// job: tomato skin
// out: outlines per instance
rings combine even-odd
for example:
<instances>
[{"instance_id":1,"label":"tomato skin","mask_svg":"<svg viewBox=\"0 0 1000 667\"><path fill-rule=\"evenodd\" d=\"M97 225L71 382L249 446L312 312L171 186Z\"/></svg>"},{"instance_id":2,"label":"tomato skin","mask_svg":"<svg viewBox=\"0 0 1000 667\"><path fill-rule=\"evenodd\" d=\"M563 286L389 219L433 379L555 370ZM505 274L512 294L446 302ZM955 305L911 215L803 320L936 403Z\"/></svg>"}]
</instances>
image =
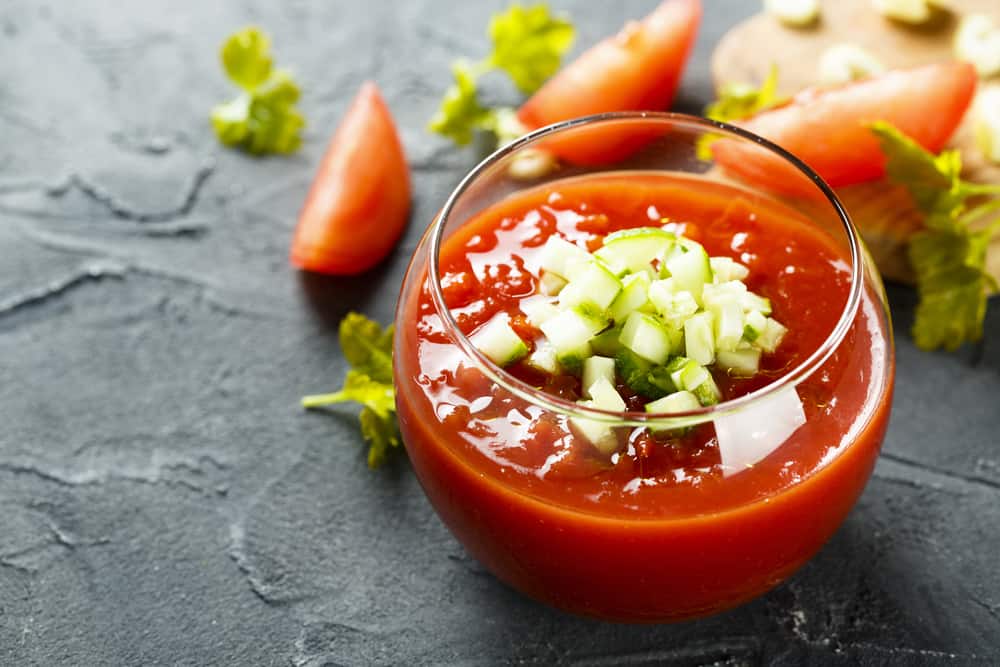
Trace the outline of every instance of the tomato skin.
<instances>
[{"instance_id":1,"label":"tomato skin","mask_svg":"<svg viewBox=\"0 0 1000 667\"><path fill-rule=\"evenodd\" d=\"M953 62L892 71L877 77L832 89L809 89L799 94L787 105L760 114L738 125L778 144L803 160L834 188L876 179L884 175L886 161L878 140L866 125L878 120L887 121L930 151L937 153L942 149L961 121L975 93L977 78L974 68L967 63ZM719 163L740 173L749 171L742 151L734 144L722 144L714 152ZM758 178L766 175L765 169L755 169Z\"/></svg>"},{"instance_id":2,"label":"tomato skin","mask_svg":"<svg viewBox=\"0 0 1000 667\"><path fill-rule=\"evenodd\" d=\"M529 130L553 123L596 113L633 110L661 110L667 107L672 101L696 35L702 12L700 0L666 0L641 22L630 22L617 35L607 38L584 53L554 76L519 109L518 118Z\"/></svg>"},{"instance_id":3,"label":"tomato skin","mask_svg":"<svg viewBox=\"0 0 1000 667\"><path fill-rule=\"evenodd\" d=\"M410 177L403 148L391 115L376 85L367 81L362 86L329 144L300 213L290 252L290 263L303 270L338 275L351 275L363 272L378 263L391 251L405 228L411 203Z\"/></svg>"}]
</instances>

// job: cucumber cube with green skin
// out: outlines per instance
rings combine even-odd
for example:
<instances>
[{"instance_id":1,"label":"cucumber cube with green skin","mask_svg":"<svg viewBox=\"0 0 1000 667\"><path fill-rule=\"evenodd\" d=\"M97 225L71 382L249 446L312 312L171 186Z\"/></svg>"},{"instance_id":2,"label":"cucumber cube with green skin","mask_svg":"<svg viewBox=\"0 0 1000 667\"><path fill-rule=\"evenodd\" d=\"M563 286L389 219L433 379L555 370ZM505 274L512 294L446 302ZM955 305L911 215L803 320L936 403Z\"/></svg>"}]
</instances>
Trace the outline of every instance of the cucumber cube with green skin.
<instances>
[{"instance_id":1,"label":"cucumber cube with green skin","mask_svg":"<svg viewBox=\"0 0 1000 667\"><path fill-rule=\"evenodd\" d=\"M746 279L749 274L749 269L744 265L728 257L710 257L710 266L713 272L715 282L740 281Z\"/></svg>"},{"instance_id":2,"label":"cucumber cube with green skin","mask_svg":"<svg viewBox=\"0 0 1000 667\"><path fill-rule=\"evenodd\" d=\"M689 364L697 364L686 357L678 356L670 360L670 361L665 367L671 378L676 388L680 390L684 388L683 381L683 372Z\"/></svg>"},{"instance_id":3,"label":"cucumber cube with green skin","mask_svg":"<svg viewBox=\"0 0 1000 667\"><path fill-rule=\"evenodd\" d=\"M591 397L591 402L593 406L599 409L614 412L624 412L627 408L625 401L618 392L613 383L606 378L602 377L597 380L589 387L588 391Z\"/></svg>"},{"instance_id":4,"label":"cucumber cube with green skin","mask_svg":"<svg viewBox=\"0 0 1000 667\"><path fill-rule=\"evenodd\" d=\"M716 404L721 400L721 392L715 382L713 377L709 374L706 380L699 384L692 392L703 406L708 406Z\"/></svg>"},{"instance_id":5,"label":"cucumber cube with green skin","mask_svg":"<svg viewBox=\"0 0 1000 667\"><path fill-rule=\"evenodd\" d=\"M592 256L584 249L558 236L550 236L541 250L540 265L543 270L569 280L578 272L580 268L592 261Z\"/></svg>"},{"instance_id":6,"label":"cucumber cube with green skin","mask_svg":"<svg viewBox=\"0 0 1000 667\"><path fill-rule=\"evenodd\" d=\"M610 357L614 357L621 348L620 337L622 326L620 325L604 331L591 339L590 344L594 354Z\"/></svg>"},{"instance_id":7,"label":"cucumber cube with green skin","mask_svg":"<svg viewBox=\"0 0 1000 667\"><path fill-rule=\"evenodd\" d=\"M767 317L759 311L752 311L747 313L743 336L744 340L750 342L754 342L763 332L767 325Z\"/></svg>"},{"instance_id":8,"label":"cucumber cube with green skin","mask_svg":"<svg viewBox=\"0 0 1000 667\"><path fill-rule=\"evenodd\" d=\"M729 281L720 283L707 285L703 288L702 301L706 309L710 308L715 305L723 301L735 301L739 302L748 292L746 287L742 282L736 281Z\"/></svg>"},{"instance_id":9,"label":"cucumber cube with green skin","mask_svg":"<svg viewBox=\"0 0 1000 667\"><path fill-rule=\"evenodd\" d=\"M696 410L702 407L701 403L693 393L683 390L668 395L655 401L646 404L645 409L647 413L665 414L680 413ZM653 433L660 433L686 430L650 423L647 428Z\"/></svg>"},{"instance_id":10,"label":"cucumber cube with green skin","mask_svg":"<svg viewBox=\"0 0 1000 667\"><path fill-rule=\"evenodd\" d=\"M567 284L567 280L560 276L549 271L543 271L539 281L539 288L541 293L550 296L557 296L563 288Z\"/></svg>"},{"instance_id":11,"label":"cucumber cube with green skin","mask_svg":"<svg viewBox=\"0 0 1000 667\"><path fill-rule=\"evenodd\" d=\"M546 321L539 327L559 356L579 352L585 347L589 349L589 340L607 326L607 320L598 317L586 309L561 310L558 315Z\"/></svg>"},{"instance_id":12,"label":"cucumber cube with green skin","mask_svg":"<svg viewBox=\"0 0 1000 667\"><path fill-rule=\"evenodd\" d=\"M726 370L732 375L744 377L750 377L756 374L759 369L761 354L761 350L750 348L752 349L739 349L731 351L725 350L720 350L717 354L716 362L718 366Z\"/></svg>"},{"instance_id":13,"label":"cucumber cube with green skin","mask_svg":"<svg viewBox=\"0 0 1000 667\"><path fill-rule=\"evenodd\" d=\"M561 372L561 365L559 364L555 350L545 339L541 338L536 341L534 352L533 350L524 363L540 372L555 375Z\"/></svg>"},{"instance_id":14,"label":"cucumber cube with green skin","mask_svg":"<svg viewBox=\"0 0 1000 667\"><path fill-rule=\"evenodd\" d=\"M705 285L714 281L708 254L700 244L683 239L678 242L678 247L666 258L665 266L670 275L674 280L677 289L687 291L700 303L702 292Z\"/></svg>"},{"instance_id":15,"label":"cucumber cube with green skin","mask_svg":"<svg viewBox=\"0 0 1000 667\"><path fill-rule=\"evenodd\" d=\"M611 422L581 417L574 417L569 420L579 434L605 455L611 455L619 446L618 439ZM577 401L579 405L587 407L597 407L593 401Z\"/></svg>"},{"instance_id":16,"label":"cucumber cube with green skin","mask_svg":"<svg viewBox=\"0 0 1000 667\"><path fill-rule=\"evenodd\" d=\"M622 289L610 306L609 314L614 322L623 322L633 311L642 309L647 304L648 298L648 291L651 281L647 273L642 272L625 276L622 280Z\"/></svg>"},{"instance_id":17,"label":"cucumber cube with green skin","mask_svg":"<svg viewBox=\"0 0 1000 667\"><path fill-rule=\"evenodd\" d=\"M772 311L770 300L751 292L747 292L740 296L741 307L747 312L758 312L765 316L770 315Z\"/></svg>"},{"instance_id":18,"label":"cucumber cube with green skin","mask_svg":"<svg viewBox=\"0 0 1000 667\"><path fill-rule=\"evenodd\" d=\"M582 385L585 395L592 399L596 397L591 394L590 387L599 380L603 379L613 385L615 380L615 361L613 358L601 356L591 356L583 361L582 376Z\"/></svg>"},{"instance_id":19,"label":"cucumber cube with green skin","mask_svg":"<svg viewBox=\"0 0 1000 667\"><path fill-rule=\"evenodd\" d=\"M605 238L603 247L593 253L608 265L616 274L635 273L649 269L653 260L662 256L674 246L676 236L672 233L656 227L645 227L624 230L610 234Z\"/></svg>"},{"instance_id":20,"label":"cucumber cube with green skin","mask_svg":"<svg viewBox=\"0 0 1000 667\"><path fill-rule=\"evenodd\" d=\"M533 295L520 300L519 306L520 310L525 314L530 324L538 329L545 322L560 313L560 309L557 307L552 298L542 295Z\"/></svg>"},{"instance_id":21,"label":"cucumber cube with green skin","mask_svg":"<svg viewBox=\"0 0 1000 667\"><path fill-rule=\"evenodd\" d=\"M528 354L529 348L513 329L509 325L508 316L504 313L495 316L485 324L475 331L469 338L470 342L488 358L502 368L519 360Z\"/></svg>"},{"instance_id":22,"label":"cucumber cube with green skin","mask_svg":"<svg viewBox=\"0 0 1000 667\"><path fill-rule=\"evenodd\" d=\"M713 316L708 312L700 312L687 319L684 325L685 356L704 366L711 364L715 357L715 343L713 331Z\"/></svg>"},{"instance_id":23,"label":"cucumber cube with green skin","mask_svg":"<svg viewBox=\"0 0 1000 667\"><path fill-rule=\"evenodd\" d=\"M772 318L767 317L764 329L756 339L754 345L765 352L771 353L776 350L784 336L787 332L787 328Z\"/></svg>"},{"instance_id":24,"label":"cucumber cube with green skin","mask_svg":"<svg viewBox=\"0 0 1000 667\"><path fill-rule=\"evenodd\" d=\"M727 299L714 302L710 310L713 317L716 350L734 350L743 337L745 322L744 312L739 303L734 299Z\"/></svg>"},{"instance_id":25,"label":"cucumber cube with green skin","mask_svg":"<svg viewBox=\"0 0 1000 667\"><path fill-rule=\"evenodd\" d=\"M591 305L602 311L607 309L622 290L622 283L610 270L597 262L591 262L575 277L570 280L560 293L559 298L559 305L563 308L572 308L584 305Z\"/></svg>"},{"instance_id":26,"label":"cucumber cube with green skin","mask_svg":"<svg viewBox=\"0 0 1000 667\"><path fill-rule=\"evenodd\" d=\"M666 362L674 348L675 338L671 333L668 326L653 316L636 311L629 316L623 328L620 338L622 345L653 364L662 364Z\"/></svg>"},{"instance_id":27,"label":"cucumber cube with green skin","mask_svg":"<svg viewBox=\"0 0 1000 667\"><path fill-rule=\"evenodd\" d=\"M622 347L615 356L615 365L617 374L630 389L639 394L651 399L657 399L672 391L676 388L669 376L659 371L662 367L656 367L627 348Z\"/></svg>"}]
</instances>

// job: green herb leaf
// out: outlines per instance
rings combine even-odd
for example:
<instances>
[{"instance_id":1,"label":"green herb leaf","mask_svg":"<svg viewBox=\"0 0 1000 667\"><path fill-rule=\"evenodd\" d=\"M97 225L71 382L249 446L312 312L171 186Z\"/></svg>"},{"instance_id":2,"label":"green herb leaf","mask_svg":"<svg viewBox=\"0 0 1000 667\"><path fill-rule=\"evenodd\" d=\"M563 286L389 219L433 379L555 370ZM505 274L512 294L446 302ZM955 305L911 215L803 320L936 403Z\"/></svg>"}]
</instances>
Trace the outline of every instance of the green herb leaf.
<instances>
[{"instance_id":1,"label":"green herb leaf","mask_svg":"<svg viewBox=\"0 0 1000 667\"><path fill-rule=\"evenodd\" d=\"M961 179L961 155L954 149L935 156L892 126L881 121L871 125L887 158L887 173L891 180L906 187L918 209L924 214L926 229L914 235L909 242L908 255L916 276L919 299L912 334L918 347L925 350L943 348L953 351L964 343L982 339L988 293L997 289L996 281L986 270L986 251L993 236L1000 228L1000 219L982 230L972 231L968 224L1000 209L1000 199L986 202L967 209L968 198L980 195L1000 195L1000 187L969 183Z\"/></svg>"},{"instance_id":2,"label":"green herb leaf","mask_svg":"<svg viewBox=\"0 0 1000 667\"><path fill-rule=\"evenodd\" d=\"M356 402L364 407L359 415L362 436L369 444L368 461L369 467L376 468L385 462L390 450L401 445L395 414L395 395L392 377L392 347L394 328L391 324L383 329L379 324L356 313L349 313L341 322L339 329L340 343L345 357L353 368L348 371L343 388L335 393L307 396L302 399L302 406L308 409L344 402Z\"/></svg>"},{"instance_id":3,"label":"green herb leaf","mask_svg":"<svg viewBox=\"0 0 1000 667\"><path fill-rule=\"evenodd\" d=\"M271 74L272 62L270 55L270 39L258 28L251 26L242 29L231 35L224 43L221 52L222 63L229 78L240 87L250 91L266 81Z\"/></svg>"},{"instance_id":4,"label":"green herb leaf","mask_svg":"<svg viewBox=\"0 0 1000 667\"><path fill-rule=\"evenodd\" d=\"M502 145L524 134L525 130L517 120L515 110L508 107L488 108L479 101L477 83L481 76L496 69L505 71L518 89L527 94L534 92L558 69L562 56L570 47L574 38L574 29L566 18L552 15L545 3L526 8L516 4L507 11L493 16L489 28L489 35L493 43L493 52L481 61L458 60L452 66L454 81L445 94L438 110L427 125L429 130L452 140L458 145L469 145L477 131L493 132Z\"/></svg>"},{"instance_id":5,"label":"green herb leaf","mask_svg":"<svg viewBox=\"0 0 1000 667\"><path fill-rule=\"evenodd\" d=\"M733 122L747 119L761 112L784 104L788 99L777 94L778 76L777 65L772 65L766 78L758 89L747 83L736 82L725 84L721 89L719 98L705 108L704 114L707 118L721 122ZM713 157L709 146L720 136L709 134L701 137L697 143L696 152L698 159L709 162Z\"/></svg>"},{"instance_id":6,"label":"green herb leaf","mask_svg":"<svg viewBox=\"0 0 1000 667\"><path fill-rule=\"evenodd\" d=\"M705 110L705 116L710 119L725 122L744 120L766 110L781 105L788 99L777 95L778 70L776 65L772 65L766 78L758 89L747 83L728 83L722 87L719 99L707 106Z\"/></svg>"},{"instance_id":7,"label":"green herb leaf","mask_svg":"<svg viewBox=\"0 0 1000 667\"><path fill-rule=\"evenodd\" d=\"M301 131L305 124L304 118L295 106L301 92L288 70L272 68L269 39L257 28L249 27L235 33L226 40L221 51L222 63L229 78L246 92L233 100L215 107L211 114L211 122L218 138L223 144L240 148L254 154L295 152L301 145Z\"/></svg>"},{"instance_id":8,"label":"green herb leaf","mask_svg":"<svg viewBox=\"0 0 1000 667\"><path fill-rule=\"evenodd\" d=\"M525 94L532 94L551 76L558 70L563 55L572 45L575 36L573 26L565 17L552 15L545 3L526 8L514 3L506 12L492 16L489 28L489 35L493 43L493 51L488 60L491 65L505 71L520 91Z\"/></svg>"},{"instance_id":9,"label":"green herb leaf","mask_svg":"<svg viewBox=\"0 0 1000 667\"><path fill-rule=\"evenodd\" d=\"M452 67L454 82L445 94L439 109L429 123L429 129L450 139L460 146L470 144L476 129L491 129L491 111L480 104L477 97L476 82L477 74L474 66L467 61L461 60L454 63Z\"/></svg>"}]
</instances>

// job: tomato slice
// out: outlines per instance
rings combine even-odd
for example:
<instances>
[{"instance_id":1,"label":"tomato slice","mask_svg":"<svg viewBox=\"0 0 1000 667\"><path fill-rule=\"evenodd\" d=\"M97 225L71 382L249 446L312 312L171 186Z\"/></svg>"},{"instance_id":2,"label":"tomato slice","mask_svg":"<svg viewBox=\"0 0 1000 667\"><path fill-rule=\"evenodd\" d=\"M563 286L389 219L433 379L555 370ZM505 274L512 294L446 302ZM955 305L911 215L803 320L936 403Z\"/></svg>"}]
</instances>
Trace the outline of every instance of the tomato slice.
<instances>
[{"instance_id":1,"label":"tomato slice","mask_svg":"<svg viewBox=\"0 0 1000 667\"><path fill-rule=\"evenodd\" d=\"M300 213L290 252L290 262L302 270L338 275L358 274L374 266L391 251L405 228L411 201L410 177L403 148L391 115L376 85L367 81L361 88L329 144Z\"/></svg>"},{"instance_id":2,"label":"tomato slice","mask_svg":"<svg viewBox=\"0 0 1000 667\"><path fill-rule=\"evenodd\" d=\"M597 113L634 110L664 110L672 102L697 33L702 11L700 0L666 0L641 22L629 22L617 35L607 38L582 54L543 85L518 111L518 118L529 130L558 122ZM545 146L565 159L578 164L593 164L617 159L644 142L629 137L623 139L621 130L603 132L598 128L590 132L549 139Z\"/></svg>"},{"instance_id":3,"label":"tomato slice","mask_svg":"<svg viewBox=\"0 0 1000 667\"><path fill-rule=\"evenodd\" d=\"M977 80L975 69L967 63L953 62L892 71L877 77L831 89L809 89L799 94L786 106L764 112L739 125L778 144L804 161L832 186L837 187L876 179L884 175L886 159L875 136L866 125L878 120L889 122L929 151L939 152L959 125L974 95ZM784 178L783 172L766 164L766 160L748 160L747 150L734 142L720 141L712 147L716 160L729 170L755 178L778 181Z\"/></svg>"}]
</instances>

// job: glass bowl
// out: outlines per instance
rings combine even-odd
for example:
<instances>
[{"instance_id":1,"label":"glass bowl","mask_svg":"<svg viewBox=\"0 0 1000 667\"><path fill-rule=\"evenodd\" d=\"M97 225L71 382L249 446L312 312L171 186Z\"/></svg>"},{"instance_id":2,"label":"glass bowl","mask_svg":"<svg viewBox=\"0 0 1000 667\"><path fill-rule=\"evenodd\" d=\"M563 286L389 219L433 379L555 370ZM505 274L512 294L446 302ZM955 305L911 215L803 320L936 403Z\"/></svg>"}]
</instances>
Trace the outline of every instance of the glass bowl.
<instances>
[{"instance_id":1,"label":"glass bowl","mask_svg":"<svg viewBox=\"0 0 1000 667\"><path fill-rule=\"evenodd\" d=\"M664 113L620 113L578 119L538 130L495 152L470 172L454 191L416 249L402 287L397 310L394 367L400 429L411 463L432 505L462 545L500 579L532 597L568 611L616 621L665 622L712 614L750 600L783 581L820 549L846 517L871 475L888 423L894 375L893 337L881 280L856 231L831 189L805 165L777 146L740 129L694 117ZM786 364L730 400L684 413L608 412L579 405L563 392L517 376L495 365L469 342L470 314L514 290L526 295L537 287L536 277L509 248L522 244L526 254L542 240L538 232L608 224L601 207L726 240L738 260L776 268L800 244L816 243L822 251L769 277L776 304L785 298L784 317L803 332ZM580 425L608 424L616 439L613 451L596 452L580 434Z\"/></svg>"}]
</instances>

